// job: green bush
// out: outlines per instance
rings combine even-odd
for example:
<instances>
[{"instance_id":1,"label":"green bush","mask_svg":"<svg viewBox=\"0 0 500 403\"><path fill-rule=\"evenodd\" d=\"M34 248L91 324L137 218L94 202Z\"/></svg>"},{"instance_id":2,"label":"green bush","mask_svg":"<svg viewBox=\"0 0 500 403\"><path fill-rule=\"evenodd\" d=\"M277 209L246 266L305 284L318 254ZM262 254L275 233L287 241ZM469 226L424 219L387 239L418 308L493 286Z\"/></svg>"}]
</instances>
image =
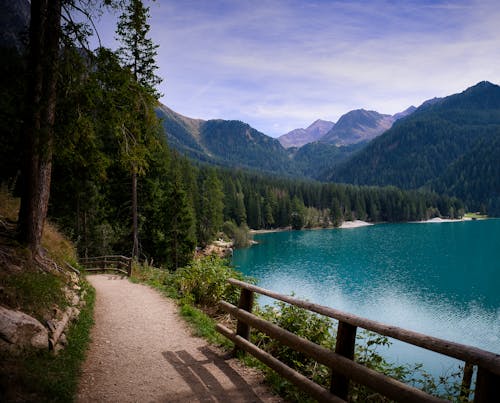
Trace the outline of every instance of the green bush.
<instances>
[{"instance_id":1,"label":"green bush","mask_svg":"<svg viewBox=\"0 0 500 403\"><path fill-rule=\"evenodd\" d=\"M440 377L437 380L423 369L421 364L409 365L397 365L386 360L380 353L380 348L389 348L391 344L387 337L365 330L360 330L356 336L355 361L369 368L398 380L416 387L441 398L457 401L460 384L460 373L454 373ZM336 341L334 330L337 322L328 318L298 307L277 301L274 305L255 310L258 315L284 329L330 350L334 350ZM331 371L326 366L319 364L313 359L288 347L258 331L252 331L252 342L292 368L328 389L331 381ZM289 400L300 402L314 401L287 381L277 375L267 368L267 379L276 391ZM372 401L377 402L389 402L390 400L379 395L364 386L350 382L349 401L356 402Z\"/></svg>"},{"instance_id":2,"label":"green bush","mask_svg":"<svg viewBox=\"0 0 500 403\"><path fill-rule=\"evenodd\" d=\"M176 271L174 275L174 281L177 285L180 296L191 300L194 304L206 307L212 307L217 305L219 301L223 299L231 303L236 304L239 297L239 289L229 284L227 280L233 277L244 281L244 277L241 273L230 267L228 261L213 255L194 261L189 265Z\"/></svg>"},{"instance_id":3,"label":"green bush","mask_svg":"<svg viewBox=\"0 0 500 403\"><path fill-rule=\"evenodd\" d=\"M333 349L335 342L335 337L331 334L332 322L329 318L315 314L311 312L301 308L278 301L275 305L264 307L259 314L265 319L278 326L310 341L329 349ZM322 365L318 365L315 360L304 354L296 351L288 347L260 332L256 332L254 338L254 343L289 366L314 380L319 383L323 383L329 376L328 368Z\"/></svg>"},{"instance_id":4,"label":"green bush","mask_svg":"<svg viewBox=\"0 0 500 403\"><path fill-rule=\"evenodd\" d=\"M242 248L247 247L250 245L252 238L249 229L248 225L246 223L242 223L238 226L232 221L226 221L223 225L223 231L233 242L235 248Z\"/></svg>"}]
</instances>

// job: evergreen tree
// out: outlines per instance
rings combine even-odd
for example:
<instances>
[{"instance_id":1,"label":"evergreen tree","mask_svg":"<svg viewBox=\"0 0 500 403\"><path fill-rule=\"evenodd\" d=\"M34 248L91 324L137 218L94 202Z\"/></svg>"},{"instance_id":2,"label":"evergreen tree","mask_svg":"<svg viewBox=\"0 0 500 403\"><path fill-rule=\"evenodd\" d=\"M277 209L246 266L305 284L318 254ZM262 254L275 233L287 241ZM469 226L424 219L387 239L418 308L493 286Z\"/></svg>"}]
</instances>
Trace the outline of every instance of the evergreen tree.
<instances>
[{"instance_id":1,"label":"evergreen tree","mask_svg":"<svg viewBox=\"0 0 500 403\"><path fill-rule=\"evenodd\" d=\"M140 84L146 94L138 91L132 121L142 122L151 110L155 100L159 95L154 87L161 81L155 74L157 67L155 63L156 50L158 46L153 44L152 40L147 37L150 27L147 21L149 17L149 9L144 6L142 0L130 0L119 20L117 30L118 39L122 44L118 52L122 62L131 72L135 81ZM129 159L132 181L132 225L133 241L132 256L137 258L139 253L139 239L137 193L137 185L138 175L143 173L145 168L144 158L141 154L144 150L143 143L147 140L148 134L144 127L132 125L124 130L123 136L125 148L125 154Z\"/></svg>"},{"instance_id":2,"label":"evergreen tree","mask_svg":"<svg viewBox=\"0 0 500 403\"><path fill-rule=\"evenodd\" d=\"M25 149L23 172L23 185L18 224L20 240L27 245L34 255L38 255L49 202L54 138L54 124L56 113L58 69L59 61L59 44L61 33L61 0L31 0L30 37L30 51L28 63L29 79L27 94L25 124L23 130Z\"/></svg>"},{"instance_id":3,"label":"evergreen tree","mask_svg":"<svg viewBox=\"0 0 500 403\"><path fill-rule=\"evenodd\" d=\"M235 203L234 212L234 216L235 222L239 225L246 223L247 219L247 214L244 199L244 193L240 191L238 192L237 192L234 198Z\"/></svg>"},{"instance_id":4,"label":"evergreen tree","mask_svg":"<svg viewBox=\"0 0 500 403\"><path fill-rule=\"evenodd\" d=\"M223 211L224 207L223 203L224 195L222 191L222 185L214 170L210 170L202 180L197 222L198 226L198 240L204 246L214 239L218 231L220 231L223 223Z\"/></svg>"},{"instance_id":5,"label":"evergreen tree","mask_svg":"<svg viewBox=\"0 0 500 403\"><path fill-rule=\"evenodd\" d=\"M331 213L331 219L334 227L339 227L342 223L342 217L341 206L339 200L335 197L332 201L332 205L330 215Z\"/></svg>"},{"instance_id":6,"label":"evergreen tree","mask_svg":"<svg viewBox=\"0 0 500 403\"><path fill-rule=\"evenodd\" d=\"M165 215L165 227L166 231L164 239L167 265L168 268L174 270L187 265L193 257L194 248L196 244L196 240L193 214L189 204L189 199L183 187L180 172L175 161L171 175L171 179L165 203L162 210Z\"/></svg>"},{"instance_id":7,"label":"evergreen tree","mask_svg":"<svg viewBox=\"0 0 500 403\"><path fill-rule=\"evenodd\" d=\"M292 229L299 230L303 228L305 223L305 207L303 202L297 195L292 199L291 208L291 223Z\"/></svg>"},{"instance_id":8,"label":"evergreen tree","mask_svg":"<svg viewBox=\"0 0 500 403\"><path fill-rule=\"evenodd\" d=\"M118 51L122 64L128 68L134 76L135 80L153 96L158 99L160 95L155 88L162 80L155 73L158 68L155 61L157 54L157 50L159 46L154 44L152 40L147 37L151 26L146 22L149 18L149 8L145 7L142 0L129 0L124 11L119 18L116 32L119 40L122 44Z\"/></svg>"}]
</instances>

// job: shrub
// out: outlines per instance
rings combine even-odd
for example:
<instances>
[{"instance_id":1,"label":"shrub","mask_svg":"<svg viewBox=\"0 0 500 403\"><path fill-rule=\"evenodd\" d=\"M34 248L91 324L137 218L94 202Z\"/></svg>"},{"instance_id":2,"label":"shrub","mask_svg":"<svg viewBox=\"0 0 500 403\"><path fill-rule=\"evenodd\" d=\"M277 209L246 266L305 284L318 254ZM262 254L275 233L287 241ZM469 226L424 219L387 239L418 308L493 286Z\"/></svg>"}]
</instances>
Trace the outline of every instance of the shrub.
<instances>
[{"instance_id":1,"label":"shrub","mask_svg":"<svg viewBox=\"0 0 500 403\"><path fill-rule=\"evenodd\" d=\"M239 227L232 221L226 221L223 226L223 231L233 242L235 248L242 248L246 247L250 245L252 239L250 234L249 229L246 223L241 223Z\"/></svg>"},{"instance_id":2,"label":"shrub","mask_svg":"<svg viewBox=\"0 0 500 403\"><path fill-rule=\"evenodd\" d=\"M239 289L229 284L227 281L230 277L248 281L241 273L230 267L228 261L214 255L213 255L194 261L189 265L178 270L174 275L174 280L181 296L192 300L195 304L206 307L214 307L222 299L234 304L238 303L239 293Z\"/></svg>"}]
</instances>

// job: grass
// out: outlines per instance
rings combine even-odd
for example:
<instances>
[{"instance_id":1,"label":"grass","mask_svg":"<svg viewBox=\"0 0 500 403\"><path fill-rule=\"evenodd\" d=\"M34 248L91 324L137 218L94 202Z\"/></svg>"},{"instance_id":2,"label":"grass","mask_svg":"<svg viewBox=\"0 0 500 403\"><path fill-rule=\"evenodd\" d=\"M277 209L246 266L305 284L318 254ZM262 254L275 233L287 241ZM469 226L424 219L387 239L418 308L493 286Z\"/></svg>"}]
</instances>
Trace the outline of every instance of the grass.
<instances>
[{"instance_id":1,"label":"grass","mask_svg":"<svg viewBox=\"0 0 500 403\"><path fill-rule=\"evenodd\" d=\"M83 288L87 291L85 299L86 303L81 312L77 322L73 323L67 332L68 346L56 355L47 351L35 353L25 353L20 356L1 356L2 364L0 387L0 401L54 402L73 402L77 388L81 366L84 360L86 350L90 340L90 330L93 324L93 312L95 296L94 290L86 281L82 281Z\"/></svg>"},{"instance_id":2,"label":"grass","mask_svg":"<svg viewBox=\"0 0 500 403\"><path fill-rule=\"evenodd\" d=\"M471 213L466 213L464 214L464 218L477 219L484 219L488 218L488 215L475 212L474 213L470 212Z\"/></svg>"},{"instance_id":3,"label":"grass","mask_svg":"<svg viewBox=\"0 0 500 403\"><path fill-rule=\"evenodd\" d=\"M0 401L47 402L70 402L74 400L81 368L90 339L90 330L93 323L94 289L82 278L79 284L86 292L84 305L78 318L66 331L67 346L57 354L47 351L25 351L16 355L5 352L0 354ZM15 234L16 223L19 206L19 199L13 198L4 189L0 189L0 293L0 305L19 310L34 317L42 323L54 317L54 308L63 310L69 305L63 290L69 282L69 276L59 271L44 271L34 263L28 250L17 242ZM44 229L42 244L47 253L46 258L56 262L59 267L65 268L65 263L77 264L75 248L54 226L47 222Z\"/></svg>"},{"instance_id":4,"label":"grass","mask_svg":"<svg viewBox=\"0 0 500 403\"><path fill-rule=\"evenodd\" d=\"M61 290L63 286L63 279L57 276L41 272L25 271L20 272L11 274L2 278L3 291L0 300L5 305L22 310L23 312L32 316L42 322L50 318L52 308L56 305L59 309L63 309L69 304Z\"/></svg>"},{"instance_id":5,"label":"grass","mask_svg":"<svg viewBox=\"0 0 500 403\"><path fill-rule=\"evenodd\" d=\"M0 187L0 215L11 221L16 221L20 205L20 199L12 197L6 189Z\"/></svg>"},{"instance_id":6,"label":"grass","mask_svg":"<svg viewBox=\"0 0 500 403\"><path fill-rule=\"evenodd\" d=\"M180 310L181 316L191 325L194 335L205 339L209 342L213 344L228 348L228 349L232 347L232 343L219 333L215 329L217 322L199 309L189 304L182 304Z\"/></svg>"},{"instance_id":7,"label":"grass","mask_svg":"<svg viewBox=\"0 0 500 403\"><path fill-rule=\"evenodd\" d=\"M61 233L54 224L47 222L45 223L42 240L42 245L47 251L49 257L61 267L65 267L66 262L74 266L78 265L78 261L75 248L71 242L65 237Z\"/></svg>"}]
</instances>

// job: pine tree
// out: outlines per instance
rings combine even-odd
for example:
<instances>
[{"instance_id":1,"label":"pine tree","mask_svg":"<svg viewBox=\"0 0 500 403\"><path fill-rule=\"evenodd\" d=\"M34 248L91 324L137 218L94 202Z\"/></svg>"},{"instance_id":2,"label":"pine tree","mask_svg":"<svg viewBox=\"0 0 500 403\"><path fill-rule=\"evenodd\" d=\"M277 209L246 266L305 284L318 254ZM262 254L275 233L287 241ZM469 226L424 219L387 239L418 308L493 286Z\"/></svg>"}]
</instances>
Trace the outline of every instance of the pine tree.
<instances>
[{"instance_id":1,"label":"pine tree","mask_svg":"<svg viewBox=\"0 0 500 403\"><path fill-rule=\"evenodd\" d=\"M155 45L151 39L147 37L151 26L147 22L149 16L149 8L144 7L142 0L130 0L119 20L117 27L117 31L118 39L122 44L118 51L122 64L126 67L130 69L136 81L152 95L156 98L160 96L155 87L163 81L155 73L158 68L155 62L155 58L157 54L158 45Z\"/></svg>"},{"instance_id":2,"label":"pine tree","mask_svg":"<svg viewBox=\"0 0 500 403\"><path fill-rule=\"evenodd\" d=\"M342 223L342 217L341 206L339 201L336 197L332 200L331 213L331 219L334 227L339 227Z\"/></svg>"},{"instance_id":3,"label":"pine tree","mask_svg":"<svg viewBox=\"0 0 500 403\"><path fill-rule=\"evenodd\" d=\"M222 191L222 185L214 170L210 170L205 178L202 180L197 221L198 227L198 239L201 244L205 245L213 240L218 231L220 231L223 223L223 212L224 206L223 201L224 195Z\"/></svg>"},{"instance_id":4,"label":"pine tree","mask_svg":"<svg viewBox=\"0 0 500 403\"><path fill-rule=\"evenodd\" d=\"M150 27L147 21L149 17L149 9L144 6L142 0L130 0L119 20L116 32L119 40L122 44L118 51L121 61L131 72L136 82L140 84L149 97L139 93L137 95L141 100L137 104L134 118L138 121L144 118L153 105L153 99L159 98L159 93L155 90L155 85L159 84L162 80L154 74L157 69L155 62L156 50L158 46L153 44L152 40L147 37ZM141 127L128 130L124 138L132 140L126 143L127 147L126 152L129 156L134 154L139 158L130 158L130 165L132 180L132 223L133 241L132 256L137 258L139 253L139 239L137 193L137 185L138 175L144 170L143 159L139 152L143 149L141 145L146 139L147 135Z\"/></svg>"},{"instance_id":5,"label":"pine tree","mask_svg":"<svg viewBox=\"0 0 500 403\"><path fill-rule=\"evenodd\" d=\"M303 228L305 223L305 207L303 202L297 195L292 199L291 208L291 223L292 229L299 230Z\"/></svg>"},{"instance_id":6,"label":"pine tree","mask_svg":"<svg viewBox=\"0 0 500 403\"><path fill-rule=\"evenodd\" d=\"M163 208L166 216L165 223L166 234L164 239L167 258L167 267L173 270L183 267L191 261L196 243L194 223L194 217L189 205L189 199L183 187L179 170L174 161L173 171L171 173L171 178L165 204Z\"/></svg>"}]
</instances>

